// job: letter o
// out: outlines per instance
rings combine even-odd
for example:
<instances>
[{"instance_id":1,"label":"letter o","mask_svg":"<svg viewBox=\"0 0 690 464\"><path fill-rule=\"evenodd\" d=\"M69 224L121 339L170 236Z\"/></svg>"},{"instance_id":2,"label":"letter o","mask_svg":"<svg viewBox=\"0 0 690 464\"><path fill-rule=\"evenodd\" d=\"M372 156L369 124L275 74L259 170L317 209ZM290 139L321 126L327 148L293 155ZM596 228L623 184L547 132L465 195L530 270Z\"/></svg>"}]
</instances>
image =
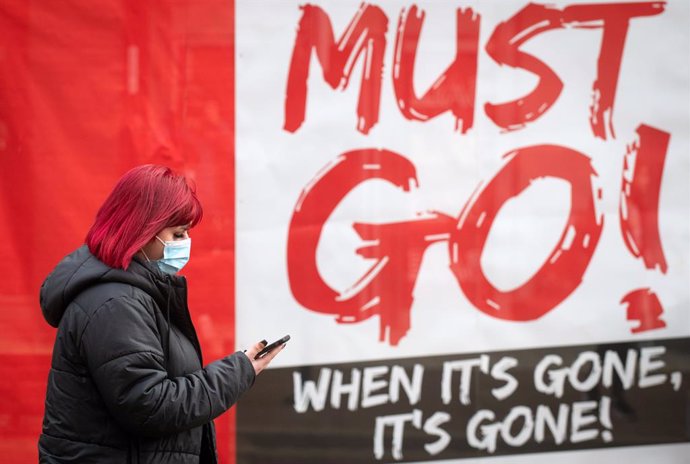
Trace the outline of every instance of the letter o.
<instances>
[{"instance_id":1,"label":"letter o","mask_svg":"<svg viewBox=\"0 0 690 464\"><path fill-rule=\"evenodd\" d=\"M516 150L505 155L508 161L474 200L467 204L461 213L456 228L450 233L449 248L452 270L463 292L473 305L488 315L505 320L527 321L539 318L559 304L579 286L597 245L603 226L603 218L597 215L591 178L597 176L588 157L569 148L553 145L537 145ZM481 255L493 222L502 206L510 199L517 196L534 181L543 177L554 177L567 181L571 187L570 215L560 240L537 272L523 285L513 290L503 292L494 287L485 276L480 263Z\"/></svg>"}]
</instances>

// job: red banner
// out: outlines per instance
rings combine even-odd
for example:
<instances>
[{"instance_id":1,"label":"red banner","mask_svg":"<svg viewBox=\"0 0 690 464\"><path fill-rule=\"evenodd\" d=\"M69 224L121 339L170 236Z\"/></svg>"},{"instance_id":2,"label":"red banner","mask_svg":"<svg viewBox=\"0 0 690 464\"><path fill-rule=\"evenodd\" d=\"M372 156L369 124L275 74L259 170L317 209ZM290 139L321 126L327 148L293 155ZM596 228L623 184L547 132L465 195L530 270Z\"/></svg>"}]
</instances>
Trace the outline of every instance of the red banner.
<instances>
[{"instance_id":1,"label":"red banner","mask_svg":"<svg viewBox=\"0 0 690 464\"><path fill-rule=\"evenodd\" d=\"M234 350L233 279L234 241L233 207L233 1L175 2L141 2L137 0L34 2L8 0L0 6L0 218L0 231L6 242L2 248L0 298L0 454L6 463L36 462L47 376L55 333L43 320L38 303L38 288L49 271L64 255L81 244L101 202L121 175L136 164L153 163L167 164L193 178L206 212L204 221L193 231L195 246L193 261L184 272L190 279L190 306L207 362ZM219 451L225 463L233 454L232 413L218 420Z\"/></svg>"}]
</instances>

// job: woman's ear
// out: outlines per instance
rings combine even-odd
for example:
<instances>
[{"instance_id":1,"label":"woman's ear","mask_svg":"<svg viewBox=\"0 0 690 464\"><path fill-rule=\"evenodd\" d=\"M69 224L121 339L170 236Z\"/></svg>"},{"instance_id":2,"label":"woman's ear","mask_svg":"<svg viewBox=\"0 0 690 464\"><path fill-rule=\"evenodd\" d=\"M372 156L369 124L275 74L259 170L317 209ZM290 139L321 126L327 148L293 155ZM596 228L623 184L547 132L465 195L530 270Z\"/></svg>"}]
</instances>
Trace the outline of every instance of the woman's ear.
<instances>
[{"instance_id":1,"label":"woman's ear","mask_svg":"<svg viewBox=\"0 0 690 464\"><path fill-rule=\"evenodd\" d=\"M147 261L152 261L160 259L162 257L162 253L161 246L157 238L154 236L142 247L140 251Z\"/></svg>"}]
</instances>

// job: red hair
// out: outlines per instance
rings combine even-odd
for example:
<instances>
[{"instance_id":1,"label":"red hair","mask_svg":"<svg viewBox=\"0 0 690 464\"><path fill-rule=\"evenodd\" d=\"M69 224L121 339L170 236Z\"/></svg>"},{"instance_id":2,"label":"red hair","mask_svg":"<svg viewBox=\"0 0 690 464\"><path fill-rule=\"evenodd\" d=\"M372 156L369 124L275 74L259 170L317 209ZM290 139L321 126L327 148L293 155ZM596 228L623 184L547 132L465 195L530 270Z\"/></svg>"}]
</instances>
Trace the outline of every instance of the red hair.
<instances>
[{"instance_id":1,"label":"red hair","mask_svg":"<svg viewBox=\"0 0 690 464\"><path fill-rule=\"evenodd\" d=\"M86 237L86 243L92 254L110 267L124 269L128 267L134 255L159 232L164 228L185 225L195 226L202 219L203 211L194 189L182 175L175 174L170 168L156 165L142 165L125 173L98 211L94 222Z\"/></svg>"}]
</instances>

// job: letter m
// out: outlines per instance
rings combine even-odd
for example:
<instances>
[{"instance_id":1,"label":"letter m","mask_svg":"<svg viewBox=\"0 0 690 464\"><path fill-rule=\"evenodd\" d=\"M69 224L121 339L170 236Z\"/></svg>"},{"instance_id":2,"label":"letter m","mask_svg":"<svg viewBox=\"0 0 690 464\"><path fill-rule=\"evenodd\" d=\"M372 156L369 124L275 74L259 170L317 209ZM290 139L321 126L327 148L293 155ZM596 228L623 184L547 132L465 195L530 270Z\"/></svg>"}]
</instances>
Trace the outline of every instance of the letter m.
<instances>
[{"instance_id":1,"label":"letter m","mask_svg":"<svg viewBox=\"0 0 690 464\"><path fill-rule=\"evenodd\" d=\"M329 17L320 7L308 4L301 7L303 13L299 22L288 77L285 104L285 119L284 130L294 133L302 124L304 120L311 53L313 48L323 71L324 80L334 89L347 87L351 72L358 58L363 55L364 59L361 84L357 109L357 130L365 134L377 123L378 119L384 53L386 45L385 34L387 30L388 19L380 8L363 3L343 34L336 43Z\"/></svg>"}]
</instances>

